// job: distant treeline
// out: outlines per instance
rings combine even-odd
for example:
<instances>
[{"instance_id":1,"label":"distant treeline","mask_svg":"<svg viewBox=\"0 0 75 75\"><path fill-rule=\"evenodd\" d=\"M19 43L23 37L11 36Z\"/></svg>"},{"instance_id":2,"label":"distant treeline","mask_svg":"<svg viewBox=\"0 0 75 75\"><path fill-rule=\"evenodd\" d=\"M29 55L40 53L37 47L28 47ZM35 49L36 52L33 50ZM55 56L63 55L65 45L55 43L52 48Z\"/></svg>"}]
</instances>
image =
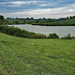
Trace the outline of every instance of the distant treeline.
<instances>
[{"instance_id":1,"label":"distant treeline","mask_svg":"<svg viewBox=\"0 0 75 75\"><path fill-rule=\"evenodd\" d=\"M75 16L70 16L68 17L60 18L56 19L48 18L42 17L44 18L34 19L33 17L29 18L30 17L24 18L16 18L18 17L14 18L9 17L5 18L8 20L12 19L12 20L16 19L14 20L35 20L35 22L39 22L37 21L41 22L45 21L46 22L52 22L59 21L63 21L69 19L74 19L75 17Z\"/></svg>"},{"instance_id":2,"label":"distant treeline","mask_svg":"<svg viewBox=\"0 0 75 75\"><path fill-rule=\"evenodd\" d=\"M61 22L68 20L75 19L75 16L73 16L62 18L55 19L47 18L42 17L44 18L34 19L33 17L29 18L30 17L24 18L16 18L18 17L14 18L8 17L5 19L4 20L4 16L0 15L0 25L6 25L10 24L8 25L17 24L31 24L36 25L49 26L75 26L75 22L69 23L66 24L65 22L63 23ZM59 24L59 22L60 22L60 23Z\"/></svg>"},{"instance_id":3,"label":"distant treeline","mask_svg":"<svg viewBox=\"0 0 75 75\"><path fill-rule=\"evenodd\" d=\"M32 25L36 25L47 26L75 26L75 23L32 23Z\"/></svg>"},{"instance_id":4,"label":"distant treeline","mask_svg":"<svg viewBox=\"0 0 75 75\"><path fill-rule=\"evenodd\" d=\"M8 17L4 20L6 24L34 24L32 23L37 24L39 23L41 26L41 23L45 25L44 23L50 23L56 22L63 21L70 19L74 19L75 17L75 16L69 16L71 17L60 18L56 19L46 18L42 17L44 18L34 19L33 17L29 18L30 17L24 18L16 18L18 17L14 18ZM47 25L48 25L49 24L47 24ZM53 24L51 24L51 25L52 25ZM62 24L61 23L61 25L62 25Z\"/></svg>"},{"instance_id":5,"label":"distant treeline","mask_svg":"<svg viewBox=\"0 0 75 75\"><path fill-rule=\"evenodd\" d=\"M0 25L0 32L3 33L10 35L21 37L25 38L29 38L40 39L59 39L59 36L55 33L51 34L48 36L41 34L37 34L33 32L29 32L25 30L22 30L19 28L11 26ZM75 37L71 37L69 33L67 36L60 38L63 39L75 39Z\"/></svg>"}]
</instances>

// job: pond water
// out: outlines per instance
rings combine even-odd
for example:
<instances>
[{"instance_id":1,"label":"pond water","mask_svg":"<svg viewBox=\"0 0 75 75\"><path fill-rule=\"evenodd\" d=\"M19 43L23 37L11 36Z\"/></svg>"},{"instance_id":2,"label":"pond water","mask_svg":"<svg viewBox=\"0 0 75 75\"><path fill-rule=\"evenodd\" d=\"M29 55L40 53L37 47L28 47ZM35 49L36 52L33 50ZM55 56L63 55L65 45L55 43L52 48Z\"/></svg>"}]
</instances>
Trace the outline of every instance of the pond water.
<instances>
[{"instance_id":1,"label":"pond water","mask_svg":"<svg viewBox=\"0 0 75 75\"><path fill-rule=\"evenodd\" d=\"M16 27L27 30L27 31L32 32L44 34L47 36L51 33L56 33L60 36L59 37L67 36L65 35L71 34L71 36L75 36L75 26L42 26L36 25L26 24L24 25L11 25L15 27Z\"/></svg>"}]
</instances>

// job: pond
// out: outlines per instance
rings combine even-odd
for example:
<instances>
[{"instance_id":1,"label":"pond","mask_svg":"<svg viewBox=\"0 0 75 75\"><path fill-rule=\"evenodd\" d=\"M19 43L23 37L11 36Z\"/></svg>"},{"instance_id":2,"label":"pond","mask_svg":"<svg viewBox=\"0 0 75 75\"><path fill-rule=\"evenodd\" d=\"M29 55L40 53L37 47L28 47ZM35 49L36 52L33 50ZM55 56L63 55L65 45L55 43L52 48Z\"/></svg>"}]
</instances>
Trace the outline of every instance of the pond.
<instances>
[{"instance_id":1,"label":"pond","mask_svg":"<svg viewBox=\"0 0 75 75\"><path fill-rule=\"evenodd\" d=\"M29 24L21 25L23 24L19 25L11 25L15 27L16 27L27 30L27 31L36 33L45 34L47 36L51 33L58 33L56 34L60 36L58 37L62 37L65 36L69 34L71 34L71 36L75 36L75 26L45 26L33 25Z\"/></svg>"}]
</instances>

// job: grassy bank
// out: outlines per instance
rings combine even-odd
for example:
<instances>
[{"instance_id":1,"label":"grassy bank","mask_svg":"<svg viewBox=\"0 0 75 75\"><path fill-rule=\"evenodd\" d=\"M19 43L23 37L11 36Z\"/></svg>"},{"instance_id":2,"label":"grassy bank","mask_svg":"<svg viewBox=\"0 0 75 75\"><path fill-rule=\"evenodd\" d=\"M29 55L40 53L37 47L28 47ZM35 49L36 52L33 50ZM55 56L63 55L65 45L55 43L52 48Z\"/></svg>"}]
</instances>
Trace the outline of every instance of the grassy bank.
<instances>
[{"instance_id":1,"label":"grassy bank","mask_svg":"<svg viewBox=\"0 0 75 75\"><path fill-rule=\"evenodd\" d=\"M60 21L47 23L32 23L32 25L36 25L47 26L75 26L75 18L73 19L69 19L64 21Z\"/></svg>"},{"instance_id":2,"label":"grassy bank","mask_svg":"<svg viewBox=\"0 0 75 75\"><path fill-rule=\"evenodd\" d=\"M45 39L46 37L46 36L42 34L38 34L33 32L30 32L26 30L15 27L12 26L0 25L0 32L10 35L21 37L26 38L34 38L38 39L36 38Z\"/></svg>"},{"instance_id":3,"label":"grassy bank","mask_svg":"<svg viewBox=\"0 0 75 75\"><path fill-rule=\"evenodd\" d=\"M75 66L74 68L75 64L75 40L68 40L52 39L30 39L22 38L11 36L1 33L0 34L0 75L74 75L75 73Z\"/></svg>"},{"instance_id":4,"label":"grassy bank","mask_svg":"<svg viewBox=\"0 0 75 75\"><path fill-rule=\"evenodd\" d=\"M54 22L52 23L32 23L32 25L36 25L45 26L75 26L75 23L64 23L58 22Z\"/></svg>"}]
</instances>

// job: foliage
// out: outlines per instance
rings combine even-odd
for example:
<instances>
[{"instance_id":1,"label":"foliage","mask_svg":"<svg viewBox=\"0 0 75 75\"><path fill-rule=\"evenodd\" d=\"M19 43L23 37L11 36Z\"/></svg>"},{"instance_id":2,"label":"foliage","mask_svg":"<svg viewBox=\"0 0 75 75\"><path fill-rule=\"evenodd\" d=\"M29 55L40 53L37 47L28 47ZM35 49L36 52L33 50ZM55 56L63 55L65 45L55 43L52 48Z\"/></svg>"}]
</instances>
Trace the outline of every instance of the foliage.
<instances>
[{"instance_id":1,"label":"foliage","mask_svg":"<svg viewBox=\"0 0 75 75\"><path fill-rule=\"evenodd\" d=\"M19 23L18 24L33 24L33 25L43 25L43 26L70 26L71 25L71 26L73 25L73 26L75 26L75 16L66 17L67 18L51 19L51 18L49 18L47 19L47 18L39 18L39 19L34 19L33 17L29 18L27 17L27 18L7 18L7 19L4 19L8 21L8 23L11 23L11 24L16 24L16 22L15 21L18 21ZM66 23L68 23L66 24ZM74 20L74 21L73 21ZM70 22L71 22L71 23ZM69 23L70 23L70 24Z\"/></svg>"},{"instance_id":2,"label":"foliage","mask_svg":"<svg viewBox=\"0 0 75 75\"><path fill-rule=\"evenodd\" d=\"M46 39L46 36L42 34L35 34L36 35L32 37L34 38L39 39Z\"/></svg>"},{"instance_id":3,"label":"foliage","mask_svg":"<svg viewBox=\"0 0 75 75\"><path fill-rule=\"evenodd\" d=\"M17 21L13 22L16 24L19 24L19 22Z\"/></svg>"},{"instance_id":4,"label":"foliage","mask_svg":"<svg viewBox=\"0 0 75 75\"><path fill-rule=\"evenodd\" d=\"M68 35L61 38L62 39L75 39L75 37L70 35L69 33Z\"/></svg>"},{"instance_id":5,"label":"foliage","mask_svg":"<svg viewBox=\"0 0 75 75\"><path fill-rule=\"evenodd\" d=\"M4 21L4 16L0 15L0 20Z\"/></svg>"},{"instance_id":6,"label":"foliage","mask_svg":"<svg viewBox=\"0 0 75 75\"><path fill-rule=\"evenodd\" d=\"M48 36L48 38L53 39L59 39L59 36L55 33L51 34Z\"/></svg>"},{"instance_id":7,"label":"foliage","mask_svg":"<svg viewBox=\"0 0 75 75\"><path fill-rule=\"evenodd\" d=\"M30 39L22 38L11 36L1 33L0 34L0 75L75 75L75 66L74 68L75 64L75 40L66 40L62 39L64 40L58 39Z\"/></svg>"},{"instance_id":8,"label":"foliage","mask_svg":"<svg viewBox=\"0 0 75 75\"><path fill-rule=\"evenodd\" d=\"M19 28L11 26L8 26L0 25L0 32L10 35L17 36L25 38L29 38L42 39L59 39L59 36L55 33L51 34L48 36L41 34L37 34L33 32L29 32L25 30L22 30ZM71 37L69 33L67 36L60 38L63 39L75 39L75 37L73 36Z\"/></svg>"},{"instance_id":9,"label":"foliage","mask_svg":"<svg viewBox=\"0 0 75 75\"><path fill-rule=\"evenodd\" d=\"M0 25L2 25L4 21L4 16L0 15Z\"/></svg>"},{"instance_id":10,"label":"foliage","mask_svg":"<svg viewBox=\"0 0 75 75\"><path fill-rule=\"evenodd\" d=\"M16 28L12 26L7 26L1 25L0 28L0 32L5 33L10 35L22 37L27 38L36 38L45 39L47 37L45 35L41 34L36 34L33 32L29 32L25 30L21 30L21 29L16 27Z\"/></svg>"},{"instance_id":11,"label":"foliage","mask_svg":"<svg viewBox=\"0 0 75 75\"><path fill-rule=\"evenodd\" d=\"M2 25L2 20L0 18L0 25Z\"/></svg>"},{"instance_id":12,"label":"foliage","mask_svg":"<svg viewBox=\"0 0 75 75\"><path fill-rule=\"evenodd\" d=\"M75 23L61 23L57 22L53 22L51 23L32 23L32 25L36 25L47 26L75 26Z\"/></svg>"}]
</instances>

